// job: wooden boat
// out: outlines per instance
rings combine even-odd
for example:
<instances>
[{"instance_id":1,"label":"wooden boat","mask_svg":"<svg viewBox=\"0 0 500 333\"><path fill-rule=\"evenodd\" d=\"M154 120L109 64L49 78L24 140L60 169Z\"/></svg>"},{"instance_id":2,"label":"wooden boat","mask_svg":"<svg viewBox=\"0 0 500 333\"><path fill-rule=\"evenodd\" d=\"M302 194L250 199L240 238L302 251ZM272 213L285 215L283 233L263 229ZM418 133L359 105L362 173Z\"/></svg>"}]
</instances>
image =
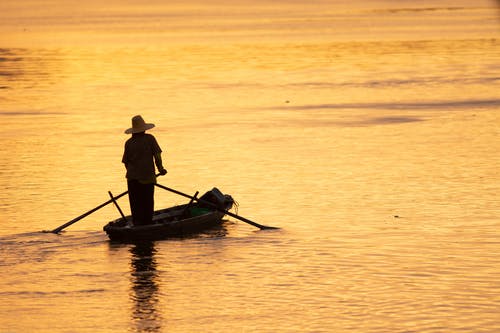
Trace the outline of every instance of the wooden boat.
<instances>
[{"instance_id":1,"label":"wooden boat","mask_svg":"<svg viewBox=\"0 0 500 333\"><path fill-rule=\"evenodd\" d=\"M230 195L224 195L216 187L206 193L199 199L192 200L187 204L172 207L155 211L153 217L153 223L149 225L145 225L133 226L132 216L126 216L126 221L122 218L117 219L108 223L103 229L107 234L111 241L128 243L133 242L148 241L165 239L171 237L181 237L201 232L221 224L226 211L232 208L234 201Z\"/></svg>"}]
</instances>

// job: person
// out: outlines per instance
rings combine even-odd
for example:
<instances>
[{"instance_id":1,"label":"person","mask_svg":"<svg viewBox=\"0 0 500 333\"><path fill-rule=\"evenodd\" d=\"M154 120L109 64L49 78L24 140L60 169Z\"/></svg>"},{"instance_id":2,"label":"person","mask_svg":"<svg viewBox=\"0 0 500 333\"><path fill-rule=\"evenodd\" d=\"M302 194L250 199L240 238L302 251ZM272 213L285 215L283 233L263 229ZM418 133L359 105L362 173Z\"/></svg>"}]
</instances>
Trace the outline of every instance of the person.
<instances>
[{"instance_id":1,"label":"person","mask_svg":"<svg viewBox=\"0 0 500 333\"><path fill-rule=\"evenodd\" d=\"M162 151L154 136L144 132L156 126L150 123L146 123L140 115L132 117L132 127L126 130L124 134L132 134L132 136L126 141L122 161L125 164L129 198L131 212L134 225L144 225L151 224L154 210L154 184L156 183L155 164L160 174L165 175L168 171L163 167L161 155Z\"/></svg>"}]
</instances>

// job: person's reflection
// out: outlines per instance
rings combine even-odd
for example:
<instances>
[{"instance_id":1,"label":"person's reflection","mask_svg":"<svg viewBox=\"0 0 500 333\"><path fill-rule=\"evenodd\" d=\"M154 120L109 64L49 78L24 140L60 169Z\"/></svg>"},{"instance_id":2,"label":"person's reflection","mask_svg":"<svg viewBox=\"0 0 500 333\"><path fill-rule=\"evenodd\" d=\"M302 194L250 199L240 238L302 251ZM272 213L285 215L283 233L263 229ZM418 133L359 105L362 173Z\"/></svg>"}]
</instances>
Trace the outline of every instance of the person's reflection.
<instances>
[{"instance_id":1,"label":"person's reflection","mask_svg":"<svg viewBox=\"0 0 500 333\"><path fill-rule=\"evenodd\" d=\"M152 242L135 244L131 249L131 264L132 298L134 302L134 306L132 316L137 328L137 332L157 332L161 331L161 325L162 319L160 314L157 310L158 302L158 291L159 287L157 282L158 274L154 257L156 251Z\"/></svg>"}]
</instances>

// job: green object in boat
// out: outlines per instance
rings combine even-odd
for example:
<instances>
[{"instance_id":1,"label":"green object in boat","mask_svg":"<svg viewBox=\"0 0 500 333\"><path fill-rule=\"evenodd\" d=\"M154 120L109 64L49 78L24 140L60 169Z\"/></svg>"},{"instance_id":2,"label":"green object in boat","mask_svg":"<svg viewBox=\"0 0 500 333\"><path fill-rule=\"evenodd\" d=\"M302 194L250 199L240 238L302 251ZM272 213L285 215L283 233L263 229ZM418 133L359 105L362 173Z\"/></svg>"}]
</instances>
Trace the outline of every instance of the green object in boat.
<instances>
[{"instance_id":1,"label":"green object in boat","mask_svg":"<svg viewBox=\"0 0 500 333\"><path fill-rule=\"evenodd\" d=\"M191 217L192 216L199 216L207 213L211 211L210 209L199 207L193 207L189 209Z\"/></svg>"}]
</instances>

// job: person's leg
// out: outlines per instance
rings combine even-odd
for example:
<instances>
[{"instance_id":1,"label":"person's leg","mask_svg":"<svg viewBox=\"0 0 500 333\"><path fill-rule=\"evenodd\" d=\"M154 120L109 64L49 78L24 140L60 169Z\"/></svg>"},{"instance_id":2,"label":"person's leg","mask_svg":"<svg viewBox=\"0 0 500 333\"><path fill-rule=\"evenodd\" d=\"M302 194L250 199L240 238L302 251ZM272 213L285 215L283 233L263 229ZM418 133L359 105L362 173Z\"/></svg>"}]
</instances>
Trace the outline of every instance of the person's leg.
<instances>
[{"instance_id":1,"label":"person's leg","mask_svg":"<svg viewBox=\"0 0 500 333\"><path fill-rule=\"evenodd\" d=\"M140 183L136 180L128 180L127 185L128 183L128 191L130 207L131 212L134 225L139 225L143 224L141 197L143 196L141 189Z\"/></svg>"},{"instance_id":2,"label":"person's leg","mask_svg":"<svg viewBox=\"0 0 500 333\"><path fill-rule=\"evenodd\" d=\"M143 199L144 197L143 206L143 220L145 224L151 224L152 222L153 215L154 209L154 184L141 184L143 187Z\"/></svg>"}]
</instances>

